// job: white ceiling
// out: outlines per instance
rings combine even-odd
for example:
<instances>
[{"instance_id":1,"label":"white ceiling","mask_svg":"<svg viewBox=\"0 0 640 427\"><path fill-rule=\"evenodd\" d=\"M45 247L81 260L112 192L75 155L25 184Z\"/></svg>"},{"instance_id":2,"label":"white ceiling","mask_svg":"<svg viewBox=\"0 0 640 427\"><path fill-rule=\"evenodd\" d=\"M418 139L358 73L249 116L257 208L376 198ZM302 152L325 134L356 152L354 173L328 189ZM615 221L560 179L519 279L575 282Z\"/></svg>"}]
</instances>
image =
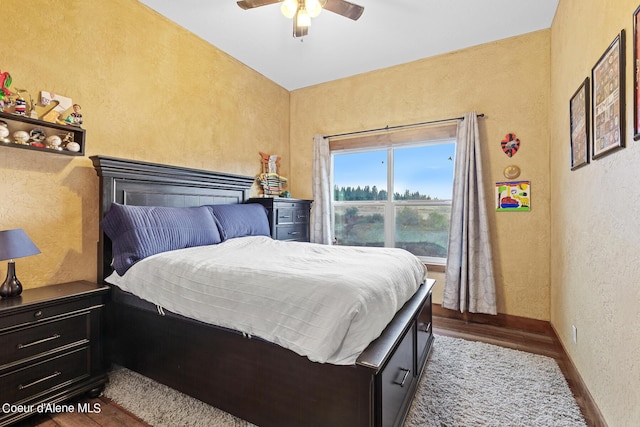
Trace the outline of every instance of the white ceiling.
<instances>
[{"instance_id":1,"label":"white ceiling","mask_svg":"<svg viewBox=\"0 0 640 427\"><path fill-rule=\"evenodd\" d=\"M292 90L497 40L548 28L550 28L559 0L350 0L366 9L357 22L325 10L313 20L307 37L292 38L292 21L282 16L278 3L244 11L232 0L140 0L140 1L288 90Z\"/></svg>"}]
</instances>

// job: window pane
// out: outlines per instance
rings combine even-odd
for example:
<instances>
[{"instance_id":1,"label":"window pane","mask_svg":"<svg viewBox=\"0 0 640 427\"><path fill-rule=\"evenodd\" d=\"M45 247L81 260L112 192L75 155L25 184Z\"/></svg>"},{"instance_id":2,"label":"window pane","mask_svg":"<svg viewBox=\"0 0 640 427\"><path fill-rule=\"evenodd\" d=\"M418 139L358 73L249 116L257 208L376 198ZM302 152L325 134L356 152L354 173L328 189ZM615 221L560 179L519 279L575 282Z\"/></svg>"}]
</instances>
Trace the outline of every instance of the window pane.
<instances>
[{"instance_id":1,"label":"window pane","mask_svg":"<svg viewBox=\"0 0 640 427\"><path fill-rule=\"evenodd\" d=\"M334 200L341 201L368 200L385 200L387 196L386 188L387 186L387 155L386 150L373 151L338 154L334 155Z\"/></svg>"},{"instance_id":2,"label":"window pane","mask_svg":"<svg viewBox=\"0 0 640 427\"><path fill-rule=\"evenodd\" d=\"M394 200L452 200L452 194L454 167L455 143L446 143L394 149Z\"/></svg>"},{"instance_id":3,"label":"window pane","mask_svg":"<svg viewBox=\"0 0 640 427\"><path fill-rule=\"evenodd\" d=\"M347 206L335 206L335 235L339 245L384 247L384 207L364 205L355 206L351 205Z\"/></svg>"},{"instance_id":4,"label":"window pane","mask_svg":"<svg viewBox=\"0 0 640 427\"><path fill-rule=\"evenodd\" d=\"M395 233L396 247L405 249L417 256L423 256L443 258L447 258L448 240L448 234L451 211L451 206L404 206L396 208L396 216Z\"/></svg>"}]
</instances>

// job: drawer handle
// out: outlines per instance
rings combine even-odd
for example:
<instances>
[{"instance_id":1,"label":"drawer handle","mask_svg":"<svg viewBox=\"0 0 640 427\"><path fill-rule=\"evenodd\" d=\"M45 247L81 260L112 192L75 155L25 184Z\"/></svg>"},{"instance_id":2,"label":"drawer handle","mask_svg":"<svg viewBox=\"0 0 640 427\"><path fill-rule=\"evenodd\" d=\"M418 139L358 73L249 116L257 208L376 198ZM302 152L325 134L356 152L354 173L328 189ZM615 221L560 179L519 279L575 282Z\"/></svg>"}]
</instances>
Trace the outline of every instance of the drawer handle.
<instances>
[{"instance_id":1,"label":"drawer handle","mask_svg":"<svg viewBox=\"0 0 640 427\"><path fill-rule=\"evenodd\" d=\"M306 215L298 215L297 217L298 219L302 219L306 218Z\"/></svg>"},{"instance_id":2,"label":"drawer handle","mask_svg":"<svg viewBox=\"0 0 640 427\"><path fill-rule=\"evenodd\" d=\"M42 339L25 344L18 344L17 347L18 349L22 349L26 348L46 342L60 338L61 335L57 334L52 335L52 336Z\"/></svg>"},{"instance_id":3,"label":"drawer handle","mask_svg":"<svg viewBox=\"0 0 640 427\"><path fill-rule=\"evenodd\" d=\"M20 384L18 387L19 390L23 390L33 386L40 383L56 377L62 374L61 373L60 371L55 371L54 373L50 375L25 385Z\"/></svg>"},{"instance_id":4,"label":"drawer handle","mask_svg":"<svg viewBox=\"0 0 640 427\"><path fill-rule=\"evenodd\" d=\"M297 235L301 233L297 231L296 231L292 231L287 233L290 235Z\"/></svg>"},{"instance_id":5,"label":"drawer handle","mask_svg":"<svg viewBox=\"0 0 640 427\"><path fill-rule=\"evenodd\" d=\"M418 330L422 332L429 332L431 328L431 322L419 322L418 325Z\"/></svg>"},{"instance_id":6,"label":"drawer handle","mask_svg":"<svg viewBox=\"0 0 640 427\"><path fill-rule=\"evenodd\" d=\"M35 312L34 315L35 318L39 318L42 317L43 313L41 310L39 310Z\"/></svg>"},{"instance_id":7,"label":"drawer handle","mask_svg":"<svg viewBox=\"0 0 640 427\"><path fill-rule=\"evenodd\" d=\"M410 370L408 369L400 368L401 373L404 372L401 381L393 381L393 383L400 386L400 387L404 387L405 382L410 372Z\"/></svg>"},{"instance_id":8,"label":"drawer handle","mask_svg":"<svg viewBox=\"0 0 640 427\"><path fill-rule=\"evenodd\" d=\"M292 217L287 215L286 215L282 215L278 217L281 219L288 219Z\"/></svg>"}]
</instances>

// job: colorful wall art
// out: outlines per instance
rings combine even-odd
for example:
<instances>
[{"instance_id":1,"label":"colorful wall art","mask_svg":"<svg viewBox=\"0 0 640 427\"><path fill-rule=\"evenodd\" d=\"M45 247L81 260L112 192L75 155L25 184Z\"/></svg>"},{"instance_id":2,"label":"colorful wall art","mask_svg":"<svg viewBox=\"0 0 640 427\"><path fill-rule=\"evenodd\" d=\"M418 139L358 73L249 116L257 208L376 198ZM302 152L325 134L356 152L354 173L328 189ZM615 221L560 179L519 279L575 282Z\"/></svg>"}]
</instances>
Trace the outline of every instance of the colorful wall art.
<instances>
[{"instance_id":1,"label":"colorful wall art","mask_svg":"<svg viewBox=\"0 0 640 427\"><path fill-rule=\"evenodd\" d=\"M530 181L511 181L507 182L496 182L496 211L531 211L531 193Z\"/></svg>"},{"instance_id":2,"label":"colorful wall art","mask_svg":"<svg viewBox=\"0 0 640 427\"><path fill-rule=\"evenodd\" d=\"M514 133L509 133L505 135L504 140L501 140L501 145L502 149L507 156L511 157L516 154L520 147L520 141Z\"/></svg>"}]
</instances>

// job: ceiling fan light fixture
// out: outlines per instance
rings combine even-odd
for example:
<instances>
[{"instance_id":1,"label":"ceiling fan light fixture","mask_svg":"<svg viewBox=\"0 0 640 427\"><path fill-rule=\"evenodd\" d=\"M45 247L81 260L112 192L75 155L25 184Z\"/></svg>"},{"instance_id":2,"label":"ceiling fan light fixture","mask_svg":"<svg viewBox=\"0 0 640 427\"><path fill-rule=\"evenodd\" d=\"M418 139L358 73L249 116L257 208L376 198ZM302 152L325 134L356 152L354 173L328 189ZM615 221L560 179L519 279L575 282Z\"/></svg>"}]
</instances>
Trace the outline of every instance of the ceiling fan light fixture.
<instances>
[{"instance_id":1,"label":"ceiling fan light fixture","mask_svg":"<svg viewBox=\"0 0 640 427\"><path fill-rule=\"evenodd\" d=\"M305 0L305 8L308 14L311 18L314 18L318 16L322 10L322 5L320 1L318 0Z\"/></svg>"},{"instance_id":2,"label":"ceiling fan light fixture","mask_svg":"<svg viewBox=\"0 0 640 427\"><path fill-rule=\"evenodd\" d=\"M281 11L285 17L289 18L287 19L292 19L295 15L298 10L298 1L296 0L284 0L282 3L281 7Z\"/></svg>"},{"instance_id":3,"label":"ceiling fan light fixture","mask_svg":"<svg viewBox=\"0 0 640 427\"><path fill-rule=\"evenodd\" d=\"M307 27L311 26L311 17L307 11L303 6L301 6L297 14L297 25L303 27Z\"/></svg>"},{"instance_id":4,"label":"ceiling fan light fixture","mask_svg":"<svg viewBox=\"0 0 640 427\"><path fill-rule=\"evenodd\" d=\"M311 23L311 18L315 18L324 9L352 20L358 20L364 11L364 7L352 3L348 0L236 0L237 5L244 10L280 3L282 14L286 17L293 20L293 36L297 38L306 36Z\"/></svg>"}]
</instances>

